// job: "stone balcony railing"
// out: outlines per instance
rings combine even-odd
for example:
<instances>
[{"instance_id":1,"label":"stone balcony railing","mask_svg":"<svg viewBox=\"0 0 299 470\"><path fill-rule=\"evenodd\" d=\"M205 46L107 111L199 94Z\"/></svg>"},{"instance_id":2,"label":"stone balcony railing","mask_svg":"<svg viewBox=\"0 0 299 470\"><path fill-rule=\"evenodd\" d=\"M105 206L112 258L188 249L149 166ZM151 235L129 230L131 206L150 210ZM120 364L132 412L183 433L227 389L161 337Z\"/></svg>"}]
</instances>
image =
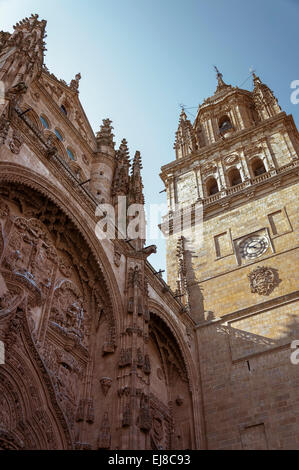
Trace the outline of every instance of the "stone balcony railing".
<instances>
[{"instance_id":1,"label":"stone balcony railing","mask_svg":"<svg viewBox=\"0 0 299 470\"><path fill-rule=\"evenodd\" d=\"M254 188L271 179L284 174L288 173L291 169L299 168L299 159L291 162L281 167L276 169L272 169L265 173L256 177L247 179L247 180L235 186L226 188L215 194L208 197L204 199L200 199L196 201L197 204L201 204L205 207L210 206L225 198L230 197L237 195L241 195L242 192L247 190L250 188ZM179 213L176 211L171 211L161 219L164 225L175 219L176 214L179 218ZM192 210L191 209L195 202L190 205L183 206L178 205L176 209L184 211Z\"/></svg>"},{"instance_id":2,"label":"stone balcony railing","mask_svg":"<svg viewBox=\"0 0 299 470\"><path fill-rule=\"evenodd\" d=\"M265 173L254 178L251 178L235 186L226 188L219 192L202 200L203 205L206 206L212 204L225 197L237 194L250 187L253 187L270 179L278 175L285 173L294 168L299 167L299 160L295 160L277 169L272 169Z\"/></svg>"}]
</instances>

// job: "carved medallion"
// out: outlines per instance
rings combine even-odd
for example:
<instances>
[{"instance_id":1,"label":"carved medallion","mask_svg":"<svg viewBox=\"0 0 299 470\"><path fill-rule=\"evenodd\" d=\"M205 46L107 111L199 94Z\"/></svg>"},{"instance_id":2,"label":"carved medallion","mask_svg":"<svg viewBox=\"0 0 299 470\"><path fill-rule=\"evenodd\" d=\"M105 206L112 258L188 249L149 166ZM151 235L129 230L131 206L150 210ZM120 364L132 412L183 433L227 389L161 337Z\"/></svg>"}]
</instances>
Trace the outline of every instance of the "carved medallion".
<instances>
[{"instance_id":1,"label":"carved medallion","mask_svg":"<svg viewBox=\"0 0 299 470\"><path fill-rule=\"evenodd\" d=\"M258 267L248 275L249 280L252 293L256 293L260 295L270 295L278 284L280 282L277 270L267 267L262 267Z\"/></svg>"},{"instance_id":2,"label":"carved medallion","mask_svg":"<svg viewBox=\"0 0 299 470\"><path fill-rule=\"evenodd\" d=\"M231 165L237 162L239 159L238 155L234 154L235 155L230 155L225 158L224 161L225 165Z\"/></svg>"},{"instance_id":3,"label":"carved medallion","mask_svg":"<svg viewBox=\"0 0 299 470\"><path fill-rule=\"evenodd\" d=\"M217 166L215 164L209 163L202 169L202 172L203 176L207 176L211 174L216 173L217 170Z\"/></svg>"}]
</instances>

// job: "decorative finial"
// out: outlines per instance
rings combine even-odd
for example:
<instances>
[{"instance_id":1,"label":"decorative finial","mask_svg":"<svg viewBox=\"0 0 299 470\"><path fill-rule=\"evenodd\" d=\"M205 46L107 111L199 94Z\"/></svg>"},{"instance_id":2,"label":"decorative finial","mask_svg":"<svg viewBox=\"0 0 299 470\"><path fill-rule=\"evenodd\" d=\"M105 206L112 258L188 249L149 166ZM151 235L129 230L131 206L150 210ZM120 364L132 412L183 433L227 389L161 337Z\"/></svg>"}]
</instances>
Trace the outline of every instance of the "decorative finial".
<instances>
[{"instance_id":1,"label":"decorative finial","mask_svg":"<svg viewBox=\"0 0 299 470\"><path fill-rule=\"evenodd\" d=\"M187 117L186 113L185 112L185 105L183 104L178 105L180 106L181 110L180 118L182 118L186 119Z\"/></svg>"},{"instance_id":2,"label":"decorative finial","mask_svg":"<svg viewBox=\"0 0 299 470\"><path fill-rule=\"evenodd\" d=\"M223 75L216 66L214 66L215 72L216 70L217 78L218 82L217 91L220 91L222 88L227 87L227 86L224 81L223 79Z\"/></svg>"},{"instance_id":3,"label":"decorative finial","mask_svg":"<svg viewBox=\"0 0 299 470\"><path fill-rule=\"evenodd\" d=\"M103 123L102 123L100 131L97 134L97 139L98 143L102 145L106 145L114 149L115 144L113 140L114 135L112 132L113 128L111 124L112 124L112 122L108 117L107 119L103 119Z\"/></svg>"},{"instance_id":4,"label":"decorative finial","mask_svg":"<svg viewBox=\"0 0 299 470\"><path fill-rule=\"evenodd\" d=\"M223 78L223 74L221 73L217 67L218 66L214 66L215 71L216 71L217 76L218 80L220 77L222 79Z\"/></svg>"},{"instance_id":5,"label":"decorative finial","mask_svg":"<svg viewBox=\"0 0 299 470\"><path fill-rule=\"evenodd\" d=\"M252 65L249 70L249 71L253 78L255 80L257 77L255 73L256 69L255 71Z\"/></svg>"},{"instance_id":6,"label":"decorative finial","mask_svg":"<svg viewBox=\"0 0 299 470\"><path fill-rule=\"evenodd\" d=\"M79 72L77 75L76 73L75 79L72 80L70 84L70 88L75 91L78 91L79 89L79 83L81 79L81 75Z\"/></svg>"}]
</instances>

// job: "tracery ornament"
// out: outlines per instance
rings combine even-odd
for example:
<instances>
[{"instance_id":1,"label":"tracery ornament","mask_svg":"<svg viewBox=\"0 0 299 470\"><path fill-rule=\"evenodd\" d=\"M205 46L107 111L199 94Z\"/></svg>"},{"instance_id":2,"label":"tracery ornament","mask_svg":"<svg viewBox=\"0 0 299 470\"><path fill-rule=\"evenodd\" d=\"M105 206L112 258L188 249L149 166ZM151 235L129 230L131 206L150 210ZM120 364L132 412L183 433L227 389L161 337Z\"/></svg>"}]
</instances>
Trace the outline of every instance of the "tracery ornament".
<instances>
[{"instance_id":1,"label":"tracery ornament","mask_svg":"<svg viewBox=\"0 0 299 470\"><path fill-rule=\"evenodd\" d=\"M277 270L272 268L263 266L259 266L248 275L248 277L250 282L251 292L266 296L270 295L273 291L280 283L279 276Z\"/></svg>"}]
</instances>

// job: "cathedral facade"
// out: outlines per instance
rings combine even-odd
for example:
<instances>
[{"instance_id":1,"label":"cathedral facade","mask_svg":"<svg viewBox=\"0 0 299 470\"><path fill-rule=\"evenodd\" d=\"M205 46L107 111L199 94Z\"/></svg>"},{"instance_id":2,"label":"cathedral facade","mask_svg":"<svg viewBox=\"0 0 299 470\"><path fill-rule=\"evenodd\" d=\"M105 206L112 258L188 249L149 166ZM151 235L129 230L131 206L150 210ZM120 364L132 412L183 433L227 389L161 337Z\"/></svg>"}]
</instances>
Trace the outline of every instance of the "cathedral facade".
<instances>
[{"instance_id":1,"label":"cathedral facade","mask_svg":"<svg viewBox=\"0 0 299 470\"><path fill-rule=\"evenodd\" d=\"M126 140L116 149L111 121L106 118L95 135L79 100L80 73L69 84L55 77L44 64L46 22L33 15L14 25L14 33L0 32L0 170L0 342L4 352L0 367L0 449L156 450L211 449L293 449L299 447L298 365L291 359L293 342L298 338L298 204L299 146L298 133L292 117L282 112L272 91L254 74L254 92L227 85L217 69L218 86L215 94L201 105L193 125L182 109L175 145L176 159L162 168L161 177L166 187L169 212L160 226L167 235L167 284L147 260L156 247L146 247L144 237L125 237L118 226L113 237L98 237L99 206L112 207L116 215L129 208L144 206L141 156L138 150L131 160ZM189 226L178 223L188 214ZM126 223L135 218L129 213Z\"/></svg>"}]
</instances>

